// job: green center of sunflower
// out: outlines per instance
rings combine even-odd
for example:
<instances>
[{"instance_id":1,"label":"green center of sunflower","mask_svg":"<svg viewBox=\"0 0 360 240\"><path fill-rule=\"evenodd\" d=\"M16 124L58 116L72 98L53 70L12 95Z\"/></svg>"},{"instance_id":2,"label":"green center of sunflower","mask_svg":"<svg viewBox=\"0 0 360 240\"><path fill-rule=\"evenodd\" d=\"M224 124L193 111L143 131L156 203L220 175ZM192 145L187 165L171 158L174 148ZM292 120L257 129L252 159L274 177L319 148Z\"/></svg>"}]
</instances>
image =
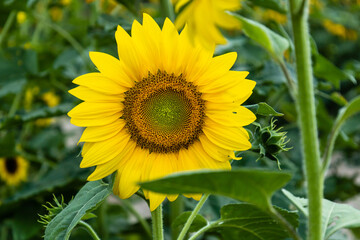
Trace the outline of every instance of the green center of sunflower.
<instances>
[{"instance_id":1,"label":"green center of sunflower","mask_svg":"<svg viewBox=\"0 0 360 240\"><path fill-rule=\"evenodd\" d=\"M205 101L201 98L201 94L192 83L186 81L182 75L176 77L174 74L168 74L165 72L158 71L156 75L149 73L148 77L137 83L125 93L123 117L126 122L126 126L133 140L142 148L147 149L151 152L165 153L176 152L183 148L187 148L197 140L202 130L205 114Z\"/></svg>"},{"instance_id":2,"label":"green center of sunflower","mask_svg":"<svg viewBox=\"0 0 360 240\"><path fill-rule=\"evenodd\" d=\"M6 158L5 161L5 167L7 172L11 174L14 174L16 171L18 167L18 164L16 159L11 157L12 158Z\"/></svg>"}]
</instances>

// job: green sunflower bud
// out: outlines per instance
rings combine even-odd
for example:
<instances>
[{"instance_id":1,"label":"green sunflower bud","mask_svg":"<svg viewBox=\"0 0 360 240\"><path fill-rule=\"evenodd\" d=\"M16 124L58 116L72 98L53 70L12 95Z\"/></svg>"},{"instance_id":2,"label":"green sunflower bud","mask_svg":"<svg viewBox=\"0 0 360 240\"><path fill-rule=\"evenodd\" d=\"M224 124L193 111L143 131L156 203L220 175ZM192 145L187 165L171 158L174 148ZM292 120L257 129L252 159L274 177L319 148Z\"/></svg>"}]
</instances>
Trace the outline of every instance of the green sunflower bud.
<instances>
[{"instance_id":1,"label":"green sunflower bud","mask_svg":"<svg viewBox=\"0 0 360 240\"><path fill-rule=\"evenodd\" d=\"M274 161L278 161L277 162L280 169L280 163L277 157L278 154L284 151L287 151L292 148L287 148L286 145L289 141L286 137L286 132L281 132L281 128L276 129L275 120L271 120L270 126L263 127L259 124L255 124L256 126L253 144L252 142L253 147L252 149L260 154L258 160L263 158L267 158Z\"/></svg>"}]
</instances>

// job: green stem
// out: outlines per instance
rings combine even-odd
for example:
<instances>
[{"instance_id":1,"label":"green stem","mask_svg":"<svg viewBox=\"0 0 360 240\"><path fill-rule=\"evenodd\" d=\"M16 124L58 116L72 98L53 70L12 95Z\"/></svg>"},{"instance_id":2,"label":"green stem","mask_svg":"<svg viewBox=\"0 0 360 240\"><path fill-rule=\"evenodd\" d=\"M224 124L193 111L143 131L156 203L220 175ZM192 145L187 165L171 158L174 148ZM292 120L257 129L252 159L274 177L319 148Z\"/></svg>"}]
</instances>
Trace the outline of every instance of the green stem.
<instances>
[{"instance_id":1,"label":"green stem","mask_svg":"<svg viewBox=\"0 0 360 240\"><path fill-rule=\"evenodd\" d=\"M180 196L175 201L170 204L170 223L173 223L178 216L184 211L184 203L183 198L184 197ZM176 239L179 233L178 228L172 228L171 231L172 239Z\"/></svg>"},{"instance_id":2,"label":"green stem","mask_svg":"<svg viewBox=\"0 0 360 240\"><path fill-rule=\"evenodd\" d=\"M175 16L173 6L171 0L160 0L161 8L162 11L165 17L168 17L173 23L175 19Z\"/></svg>"},{"instance_id":3,"label":"green stem","mask_svg":"<svg viewBox=\"0 0 360 240\"><path fill-rule=\"evenodd\" d=\"M0 34L0 50L1 48L1 47L6 36L9 30L15 19L17 12L18 11L15 10L11 11L8 17Z\"/></svg>"},{"instance_id":4,"label":"green stem","mask_svg":"<svg viewBox=\"0 0 360 240\"><path fill-rule=\"evenodd\" d=\"M291 76L283 60L279 60L278 63L287 81L290 92L291 95L294 100L296 100L297 94L297 89L296 84L294 80Z\"/></svg>"},{"instance_id":5,"label":"green stem","mask_svg":"<svg viewBox=\"0 0 360 240\"><path fill-rule=\"evenodd\" d=\"M192 212L185 224L178 237L177 240L183 240L185 237L188 231L196 216L206 201L210 194L204 194L201 198L200 200L193 211Z\"/></svg>"},{"instance_id":6,"label":"green stem","mask_svg":"<svg viewBox=\"0 0 360 240\"><path fill-rule=\"evenodd\" d=\"M160 204L158 208L151 212L152 219L153 237L154 240L162 240L164 239L163 232L163 223L162 208L162 204Z\"/></svg>"},{"instance_id":7,"label":"green stem","mask_svg":"<svg viewBox=\"0 0 360 240\"><path fill-rule=\"evenodd\" d=\"M79 226L81 226L85 228L87 232L91 235L94 240L101 240L98 236L97 234L91 226L87 223L83 221L80 221L79 224Z\"/></svg>"},{"instance_id":8,"label":"green stem","mask_svg":"<svg viewBox=\"0 0 360 240\"><path fill-rule=\"evenodd\" d=\"M150 227L149 225L140 214L136 211L132 205L133 204L129 204L129 202L125 200L122 200L121 202L126 208L139 222L143 228L150 239L151 239L152 236Z\"/></svg>"},{"instance_id":9,"label":"green stem","mask_svg":"<svg viewBox=\"0 0 360 240\"><path fill-rule=\"evenodd\" d=\"M323 177L321 173L320 155L319 146L317 135L317 128L315 106L315 101L313 88L311 61L311 55L308 28L308 0L303 0L304 2L299 10L297 6L298 1L294 0L290 0L291 13L293 33L295 48L296 61L298 84L297 110L300 118L300 125L302 144L304 155L305 171L305 175L307 182L307 191L309 202L308 238L308 240L317 240L322 239L321 219L323 190Z\"/></svg>"},{"instance_id":10,"label":"green stem","mask_svg":"<svg viewBox=\"0 0 360 240\"><path fill-rule=\"evenodd\" d=\"M22 90L20 90L16 95L13 101L10 109L8 114L8 118L11 118L15 116L13 115L15 115L18 108L19 107L22 96Z\"/></svg>"},{"instance_id":11,"label":"green stem","mask_svg":"<svg viewBox=\"0 0 360 240\"><path fill-rule=\"evenodd\" d=\"M194 240L202 234L213 227L217 225L222 221L220 220L214 222L207 224L207 225L200 229L191 236L188 240Z\"/></svg>"}]
</instances>

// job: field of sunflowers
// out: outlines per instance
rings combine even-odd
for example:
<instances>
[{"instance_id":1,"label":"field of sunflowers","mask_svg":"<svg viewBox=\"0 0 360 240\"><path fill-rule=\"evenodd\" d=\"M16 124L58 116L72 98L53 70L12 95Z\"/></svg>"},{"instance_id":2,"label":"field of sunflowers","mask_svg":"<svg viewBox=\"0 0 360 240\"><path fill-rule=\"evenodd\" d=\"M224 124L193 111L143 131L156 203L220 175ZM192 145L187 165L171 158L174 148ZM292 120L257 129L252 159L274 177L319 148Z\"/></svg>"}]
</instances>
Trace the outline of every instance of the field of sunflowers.
<instances>
[{"instance_id":1,"label":"field of sunflowers","mask_svg":"<svg viewBox=\"0 0 360 240\"><path fill-rule=\"evenodd\" d=\"M0 0L0 240L101 240L185 240L357 240L360 236L360 0Z\"/></svg>"}]
</instances>

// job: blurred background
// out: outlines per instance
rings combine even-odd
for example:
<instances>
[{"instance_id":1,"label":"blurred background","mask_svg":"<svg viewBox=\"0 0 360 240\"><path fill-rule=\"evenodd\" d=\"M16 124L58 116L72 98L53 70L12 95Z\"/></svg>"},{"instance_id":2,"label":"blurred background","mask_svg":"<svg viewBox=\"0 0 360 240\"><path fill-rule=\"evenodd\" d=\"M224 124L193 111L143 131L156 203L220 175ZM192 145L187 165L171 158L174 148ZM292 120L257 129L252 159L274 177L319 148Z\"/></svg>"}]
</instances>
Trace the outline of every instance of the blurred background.
<instances>
[{"instance_id":1,"label":"blurred background","mask_svg":"<svg viewBox=\"0 0 360 240\"><path fill-rule=\"evenodd\" d=\"M44 234L44 225L38 222L47 211L43 205L53 201L54 196L61 201L61 195L67 204L84 184L91 170L79 168L81 145L77 145L82 129L71 125L66 113L80 101L66 92L74 87L72 80L80 75L97 70L88 57L88 51L101 51L117 57L117 50L114 34L118 25L129 31L134 18L140 21L143 12L149 13L161 26L165 17L158 0L0 0L0 240L20 240L41 239ZM360 0L311 0L310 20L316 99L321 146L323 150L337 112L351 99L360 94L360 27ZM275 128L287 133L289 141L285 146L291 150L280 153L267 149L269 154L259 160L259 152L255 150L239 153L244 160L232 162L234 166L246 166L278 169L277 158L282 169L290 170L294 174L292 181L285 187L295 195L305 197L305 190L296 113L294 103L288 91L285 78L280 68L264 49L248 38L240 30L222 31L228 40L226 45L217 46L216 55L231 51L238 51L238 60L232 69L250 71L249 78L257 82L254 93L245 104L265 102L284 115L276 118ZM360 118L359 114L350 119L343 128L337 142L334 156L325 184L325 198L338 202L347 202L360 210ZM146 204L141 198L134 196L127 200L121 200L113 195L94 212L98 217L88 221L103 239L146 239L148 235L137 219L134 210L150 222L150 213ZM240 14L262 23L286 38L291 38L290 23L287 14L287 1L277 0L249 0L242 2ZM203 209L204 216L210 219L219 218L219 207L234 200L212 196ZM360 228L352 231L335 234L333 239L360 239ZM291 47L284 55L290 74L294 77L294 55ZM90 239L84 229L75 228L70 239ZM171 235L170 223L173 218L166 203L165 212L166 234ZM255 147L259 142L259 127L254 125L246 127L253 132L252 141ZM274 203L283 207L290 205L280 193L275 195ZM270 125L271 117L257 117L263 129ZM184 199L184 209L192 209L196 202L191 199ZM219 239L209 232L203 239ZM304 233L304 225L299 227Z\"/></svg>"}]
</instances>

